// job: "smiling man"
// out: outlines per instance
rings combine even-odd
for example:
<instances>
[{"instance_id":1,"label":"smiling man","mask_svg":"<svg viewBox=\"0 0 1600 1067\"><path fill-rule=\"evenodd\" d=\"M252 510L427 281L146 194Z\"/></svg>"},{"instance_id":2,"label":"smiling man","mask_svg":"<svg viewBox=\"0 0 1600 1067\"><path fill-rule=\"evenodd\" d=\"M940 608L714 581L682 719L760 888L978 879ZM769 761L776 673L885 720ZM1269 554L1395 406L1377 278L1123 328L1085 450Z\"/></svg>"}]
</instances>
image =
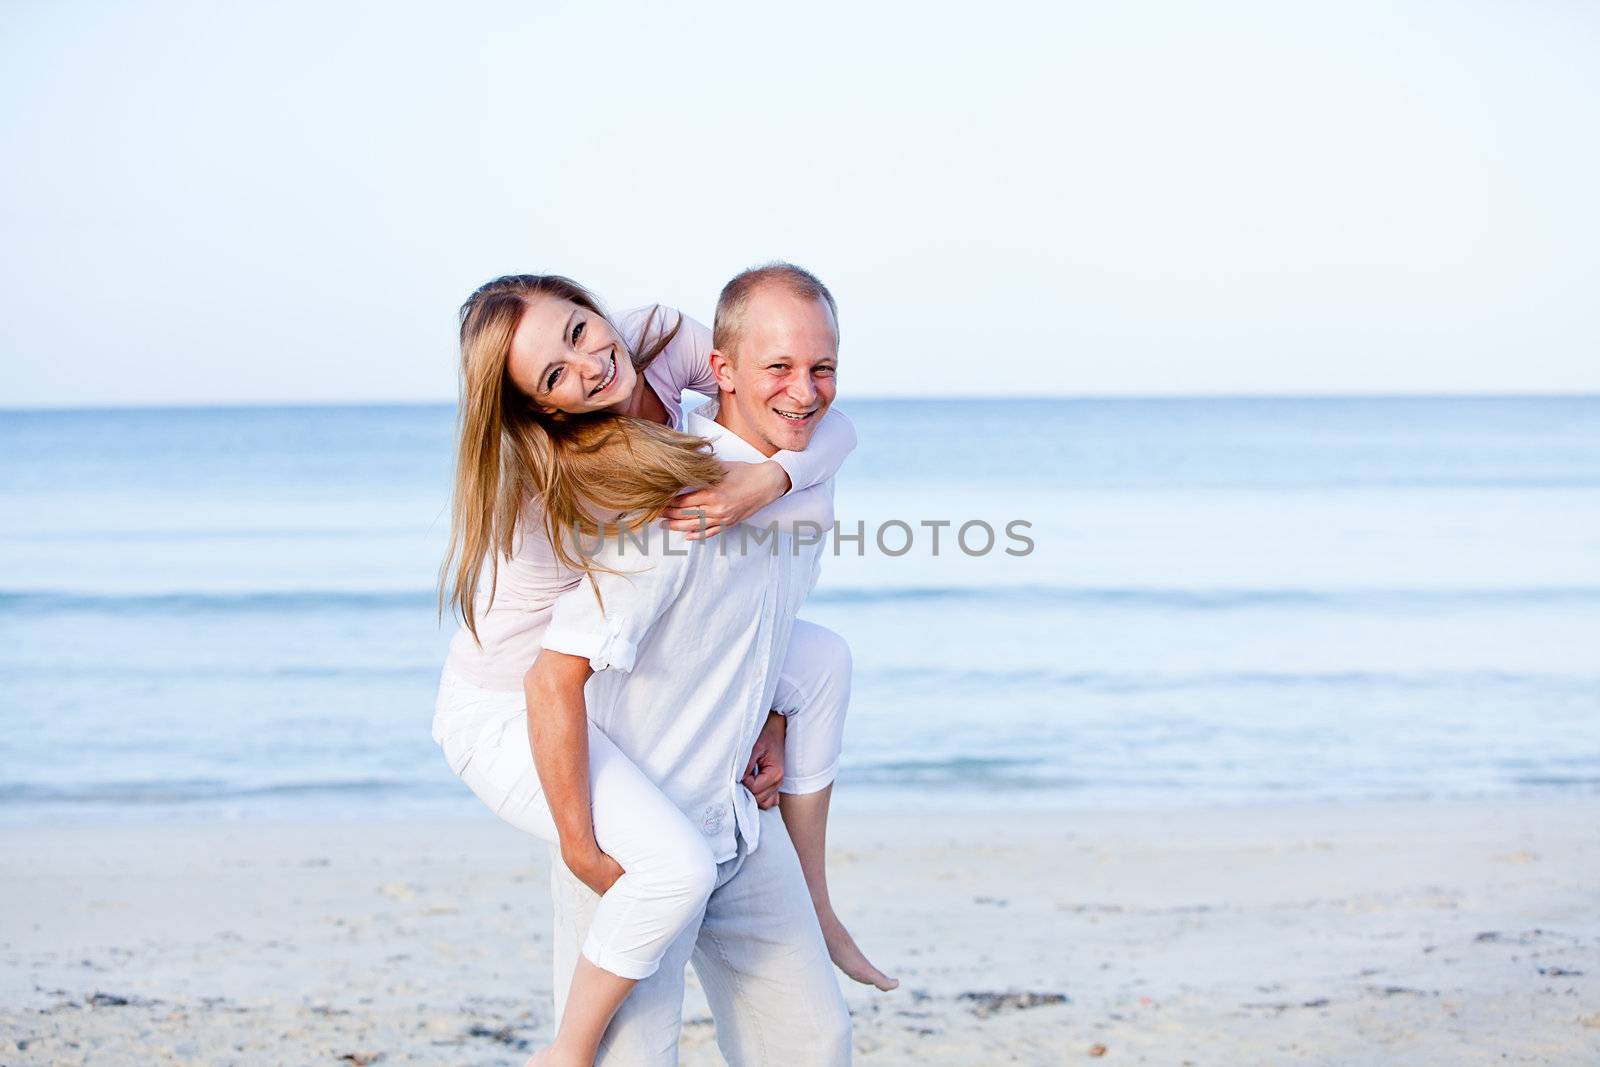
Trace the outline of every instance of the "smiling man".
<instances>
[{"instance_id":1,"label":"smiling man","mask_svg":"<svg viewBox=\"0 0 1600 1067\"><path fill-rule=\"evenodd\" d=\"M754 524L776 523L778 548L724 552L722 539L696 540L669 529L643 559L608 540L594 556L593 588L581 584L558 599L529 683L530 699L552 719L592 723L683 815L697 840L668 846L705 857L706 884L691 887L703 902L696 920L673 939L653 971L605 988L621 1002L605 1027L595 1064L607 1067L670 1067L677 1062L687 964L693 963L712 1011L719 1048L733 1067L842 1067L851 1061L851 1018L833 972L829 945L787 822L792 801L801 802L819 863L831 779L791 784L783 811L762 809L741 779L770 710L787 717L808 699L784 679L801 606L820 570L821 539L794 537L790 519L808 511L786 496L751 517ZM794 266L770 265L738 276L719 300L710 364L719 388L713 420L709 405L691 416L685 428L706 438L721 459L760 462L785 449L803 454L834 395L838 336L832 298L814 277ZM553 865L557 1017L564 1017L569 988L588 957L586 944L601 898L560 863ZM805 708L806 730L842 724L843 704ZM831 526L832 480L805 490L820 495ZM582 823L591 813L582 804L572 816Z\"/></svg>"},{"instance_id":2,"label":"smiling man","mask_svg":"<svg viewBox=\"0 0 1600 1067\"><path fill-rule=\"evenodd\" d=\"M710 361L720 392L716 421L768 457L779 451L803 451L834 398L839 337L834 299L825 287L810 273L788 264L775 264L744 272L725 287L716 310Z\"/></svg>"}]
</instances>

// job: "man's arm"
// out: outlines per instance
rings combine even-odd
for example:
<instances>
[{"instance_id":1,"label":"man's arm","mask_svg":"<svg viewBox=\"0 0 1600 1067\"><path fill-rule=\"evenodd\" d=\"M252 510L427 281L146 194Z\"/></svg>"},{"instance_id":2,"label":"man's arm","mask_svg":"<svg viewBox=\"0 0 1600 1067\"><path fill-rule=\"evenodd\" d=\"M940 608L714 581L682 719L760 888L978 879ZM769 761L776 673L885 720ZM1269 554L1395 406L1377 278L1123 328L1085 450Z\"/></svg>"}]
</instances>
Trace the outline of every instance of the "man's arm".
<instances>
[{"instance_id":1,"label":"man's arm","mask_svg":"<svg viewBox=\"0 0 1600 1067\"><path fill-rule=\"evenodd\" d=\"M538 776L558 834L562 860L572 873L598 894L604 894L624 871L614 859L602 852L595 838L590 803L588 731L584 686L593 671L586 659L544 649L524 678L528 735Z\"/></svg>"},{"instance_id":2,"label":"man's arm","mask_svg":"<svg viewBox=\"0 0 1600 1067\"><path fill-rule=\"evenodd\" d=\"M633 669L639 644L681 589L691 563L679 544L669 551L662 534L651 540L655 555L646 563L634 557L624 558L611 540L593 557L600 569L556 599L538 658L524 679L529 738L539 778L559 836L562 858L574 875L602 894L624 871L601 851L594 836L589 785L588 711L584 686L595 671Z\"/></svg>"}]
</instances>

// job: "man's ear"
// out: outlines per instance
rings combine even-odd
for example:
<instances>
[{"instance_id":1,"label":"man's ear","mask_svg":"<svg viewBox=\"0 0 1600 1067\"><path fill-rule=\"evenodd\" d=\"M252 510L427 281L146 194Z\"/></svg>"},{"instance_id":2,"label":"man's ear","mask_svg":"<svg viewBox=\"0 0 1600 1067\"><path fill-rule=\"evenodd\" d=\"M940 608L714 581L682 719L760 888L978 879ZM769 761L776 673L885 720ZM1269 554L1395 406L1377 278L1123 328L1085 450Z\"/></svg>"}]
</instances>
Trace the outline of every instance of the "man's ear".
<instances>
[{"instance_id":1,"label":"man's ear","mask_svg":"<svg viewBox=\"0 0 1600 1067\"><path fill-rule=\"evenodd\" d=\"M720 391L731 394L735 393L733 373L733 359L718 349L712 348L709 359L711 369Z\"/></svg>"}]
</instances>

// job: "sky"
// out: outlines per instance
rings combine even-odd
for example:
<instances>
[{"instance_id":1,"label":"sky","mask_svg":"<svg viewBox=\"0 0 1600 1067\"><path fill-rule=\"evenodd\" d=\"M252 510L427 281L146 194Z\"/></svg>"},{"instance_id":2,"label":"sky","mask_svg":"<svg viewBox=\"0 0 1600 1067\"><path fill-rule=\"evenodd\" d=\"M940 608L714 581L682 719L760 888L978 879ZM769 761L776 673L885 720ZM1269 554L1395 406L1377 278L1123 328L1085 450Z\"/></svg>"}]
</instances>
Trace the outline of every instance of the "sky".
<instances>
[{"instance_id":1,"label":"sky","mask_svg":"<svg viewBox=\"0 0 1600 1067\"><path fill-rule=\"evenodd\" d=\"M841 305L841 396L1600 392L1600 7L1585 2L1067 3L953 5L568 3L342 4L87 3L3 0L0 32L0 407L450 401L455 397L455 309L475 286L502 272L559 272L578 278L616 309L660 300L708 320L721 284L746 265L781 257L815 270Z\"/></svg>"}]
</instances>

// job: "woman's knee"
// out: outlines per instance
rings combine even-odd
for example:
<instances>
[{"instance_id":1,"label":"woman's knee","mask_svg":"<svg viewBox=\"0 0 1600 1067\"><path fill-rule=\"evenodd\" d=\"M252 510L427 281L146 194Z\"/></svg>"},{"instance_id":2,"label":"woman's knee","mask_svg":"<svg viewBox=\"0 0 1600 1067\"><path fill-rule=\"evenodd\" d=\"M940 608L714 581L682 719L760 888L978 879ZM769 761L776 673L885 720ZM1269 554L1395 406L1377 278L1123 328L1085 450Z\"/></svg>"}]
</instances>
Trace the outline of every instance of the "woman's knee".
<instances>
[{"instance_id":1,"label":"woman's knee","mask_svg":"<svg viewBox=\"0 0 1600 1067\"><path fill-rule=\"evenodd\" d=\"M676 838L669 847L660 849L649 864L637 872L645 890L652 896L678 902L685 911L696 911L704 906L715 887L717 875L717 863L708 845L700 835L668 835Z\"/></svg>"},{"instance_id":2,"label":"woman's knee","mask_svg":"<svg viewBox=\"0 0 1600 1067\"><path fill-rule=\"evenodd\" d=\"M840 731L848 707L851 690L852 658L849 646L843 638L829 630L822 630L815 643L813 663L817 676L808 707L802 709L816 724L833 723L832 732Z\"/></svg>"},{"instance_id":3,"label":"woman's knee","mask_svg":"<svg viewBox=\"0 0 1600 1067\"><path fill-rule=\"evenodd\" d=\"M812 656L819 672L848 685L853 667L851 650L845 639L830 629L814 625L810 630L808 653Z\"/></svg>"},{"instance_id":4,"label":"woman's knee","mask_svg":"<svg viewBox=\"0 0 1600 1067\"><path fill-rule=\"evenodd\" d=\"M805 712L821 707L821 714L842 713L843 705L847 704L851 688L853 662L849 644L840 636L827 628L811 625L806 628L797 651L799 655L786 663L784 672L794 688L790 698L800 706L793 710Z\"/></svg>"}]
</instances>

